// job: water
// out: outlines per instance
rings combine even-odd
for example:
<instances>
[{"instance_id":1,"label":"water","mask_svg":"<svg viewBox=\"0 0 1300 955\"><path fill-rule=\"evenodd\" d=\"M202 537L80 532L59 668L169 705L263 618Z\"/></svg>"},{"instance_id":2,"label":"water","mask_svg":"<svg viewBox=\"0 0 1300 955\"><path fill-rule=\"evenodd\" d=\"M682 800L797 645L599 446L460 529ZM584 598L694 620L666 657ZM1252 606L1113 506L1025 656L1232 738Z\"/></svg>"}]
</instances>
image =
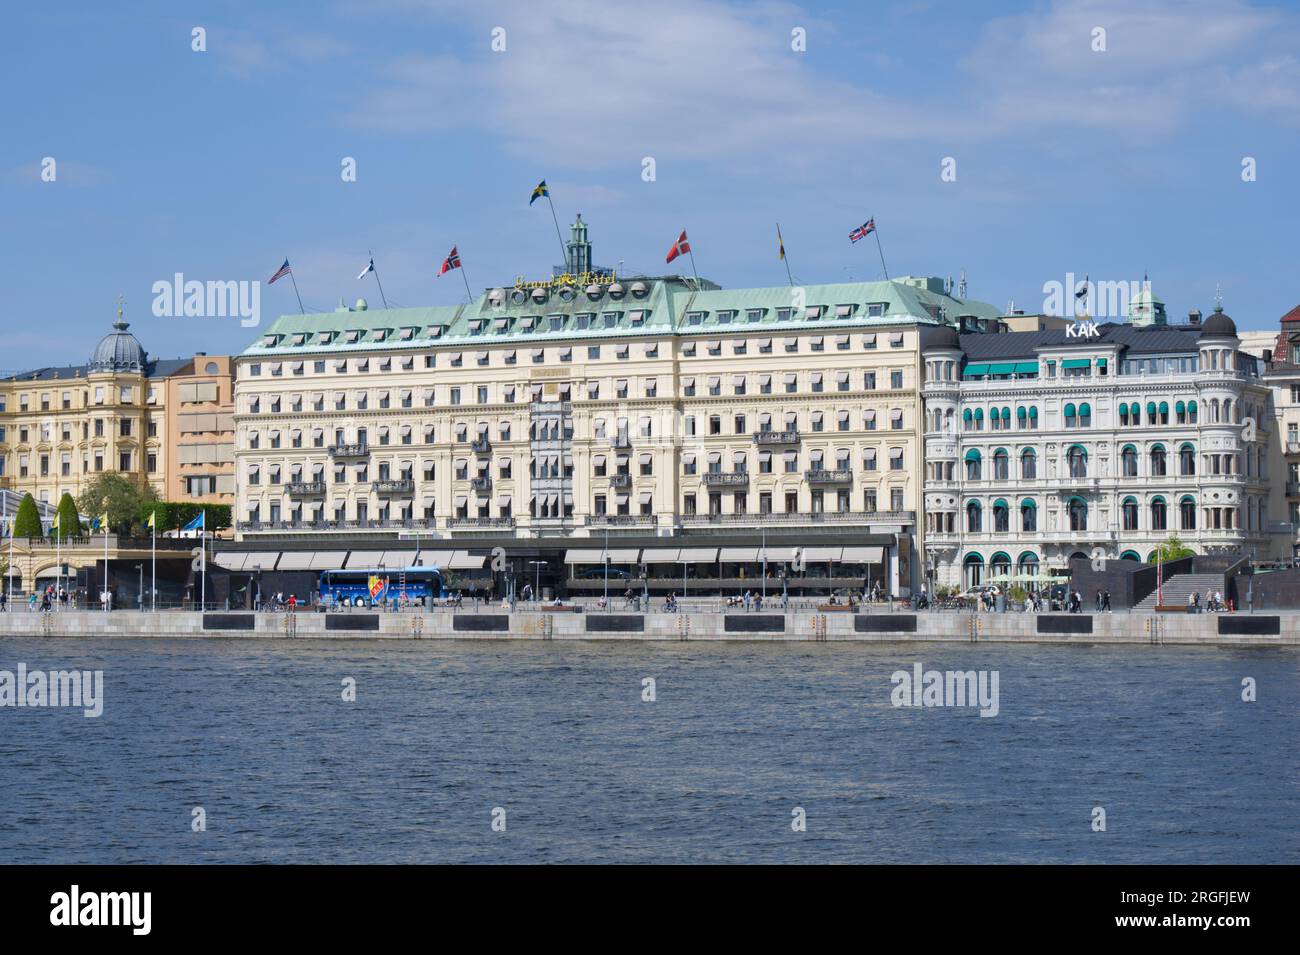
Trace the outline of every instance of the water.
<instances>
[{"instance_id":1,"label":"water","mask_svg":"<svg viewBox=\"0 0 1300 955\"><path fill-rule=\"evenodd\" d=\"M68 709L0 709L0 857L6 862L945 862L1300 862L1297 756L1300 655L1293 650L896 644L135 641L0 639L0 669L104 669L106 711L97 720ZM1001 713L981 719L975 709L894 709L889 675L920 660L930 669L998 669ZM1257 680L1259 702L1240 702L1241 680ZM807 833L791 831L792 808L807 811ZM657 680L657 702L640 701L644 677ZM191 832L191 809L206 810L207 832ZM492 808L505 808L507 832L491 832ZM1094 806L1107 812L1107 832L1090 831ZM357 702L340 698L345 677L356 679Z\"/></svg>"}]
</instances>

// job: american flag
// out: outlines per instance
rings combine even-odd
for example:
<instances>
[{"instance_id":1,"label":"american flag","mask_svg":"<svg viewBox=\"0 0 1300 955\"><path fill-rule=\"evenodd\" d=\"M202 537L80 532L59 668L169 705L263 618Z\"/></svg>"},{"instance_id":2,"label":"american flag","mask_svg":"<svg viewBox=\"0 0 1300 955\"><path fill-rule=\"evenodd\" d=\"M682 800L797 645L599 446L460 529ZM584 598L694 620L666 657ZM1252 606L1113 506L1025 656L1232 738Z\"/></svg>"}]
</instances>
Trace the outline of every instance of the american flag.
<instances>
[{"instance_id":1,"label":"american flag","mask_svg":"<svg viewBox=\"0 0 1300 955\"><path fill-rule=\"evenodd\" d=\"M444 261L438 274L440 276L453 269L460 268L461 264L456 246L453 248Z\"/></svg>"},{"instance_id":2,"label":"american flag","mask_svg":"<svg viewBox=\"0 0 1300 955\"><path fill-rule=\"evenodd\" d=\"M855 243L868 235L875 230L874 216L861 226L851 232L849 237L852 243Z\"/></svg>"},{"instance_id":3,"label":"american flag","mask_svg":"<svg viewBox=\"0 0 1300 955\"><path fill-rule=\"evenodd\" d=\"M268 285L273 284L278 280L286 275L291 274L291 270L289 261L287 258L281 267L272 275L268 281Z\"/></svg>"}]
</instances>

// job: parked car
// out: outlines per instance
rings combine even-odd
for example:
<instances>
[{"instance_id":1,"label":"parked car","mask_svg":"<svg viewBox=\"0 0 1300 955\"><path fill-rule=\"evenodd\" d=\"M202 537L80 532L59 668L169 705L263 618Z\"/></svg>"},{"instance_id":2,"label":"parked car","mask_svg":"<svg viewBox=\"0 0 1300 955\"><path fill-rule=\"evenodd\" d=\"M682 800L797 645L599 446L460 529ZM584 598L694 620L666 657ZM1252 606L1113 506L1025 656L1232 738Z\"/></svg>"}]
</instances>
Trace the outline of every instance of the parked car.
<instances>
[{"instance_id":1,"label":"parked car","mask_svg":"<svg viewBox=\"0 0 1300 955\"><path fill-rule=\"evenodd\" d=\"M598 567L588 569L580 574L580 579L597 580L604 580L606 576L606 570L602 567ZM622 569L611 567L608 571L608 576L610 580L630 580L632 575L627 571Z\"/></svg>"},{"instance_id":2,"label":"parked car","mask_svg":"<svg viewBox=\"0 0 1300 955\"><path fill-rule=\"evenodd\" d=\"M960 603L965 604L974 604L979 602L985 593L991 593L995 599L1000 592L999 588L993 585L980 585L969 589L957 595L955 599Z\"/></svg>"}]
</instances>

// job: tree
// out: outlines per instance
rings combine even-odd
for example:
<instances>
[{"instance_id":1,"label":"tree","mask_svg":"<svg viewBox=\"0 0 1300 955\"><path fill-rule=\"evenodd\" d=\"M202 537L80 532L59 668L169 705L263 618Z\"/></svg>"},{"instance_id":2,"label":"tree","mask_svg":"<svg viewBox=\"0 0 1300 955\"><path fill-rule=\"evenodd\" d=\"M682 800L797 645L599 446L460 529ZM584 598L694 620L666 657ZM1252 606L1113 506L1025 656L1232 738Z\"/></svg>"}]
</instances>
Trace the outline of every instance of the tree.
<instances>
[{"instance_id":1,"label":"tree","mask_svg":"<svg viewBox=\"0 0 1300 955\"><path fill-rule=\"evenodd\" d=\"M1181 542L1177 535L1171 535L1158 549L1160 560L1165 563L1185 557L1194 556L1194 550Z\"/></svg>"},{"instance_id":2,"label":"tree","mask_svg":"<svg viewBox=\"0 0 1300 955\"><path fill-rule=\"evenodd\" d=\"M111 473L102 473L95 476L78 499L77 504L81 512L90 518L97 519L107 511L110 528L128 529L137 521L144 506L156 500L157 495L150 486L141 487L122 475Z\"/></svg>"},{"instance_id":3,"label":"tree","mask_svg":"<svg viewBox=\"0 0 1300 955\"><path fill-rule=\"evenodd\" d=\"M15 518L13 533L13 537L44 538L44 530L35 500L31 493L26 493L20 503Z\"/></svg>"},{"instance_id":4,"label":"tree","mask_svg":"<svg viewBox=\"0 0 1300 955\"><path fill-rule=\"evenodd\" d=\"M77 508L70 493L66 492L61 497L57 510L59 527L55 534L62 540L66 540L71 537L79 536L81 532L81 526Z\"/></svg>"}]
</instances>

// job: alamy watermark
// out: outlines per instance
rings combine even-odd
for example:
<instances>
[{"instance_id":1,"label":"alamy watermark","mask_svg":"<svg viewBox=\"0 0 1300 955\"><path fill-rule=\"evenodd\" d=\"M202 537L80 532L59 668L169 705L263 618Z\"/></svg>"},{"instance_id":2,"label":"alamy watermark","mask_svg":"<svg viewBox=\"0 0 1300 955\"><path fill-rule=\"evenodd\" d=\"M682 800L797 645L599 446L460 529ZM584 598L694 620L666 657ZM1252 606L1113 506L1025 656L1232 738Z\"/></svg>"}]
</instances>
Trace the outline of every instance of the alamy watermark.
<instances>
[{"instance_id":1,"label":"alamy watermark","mask_svg":"<svg viewBox=\"0 0 1300 955\"><path fill-rule=\"evenodd\" d=\"M254 280L222 281L211 280L207 281L187 280L178 271L172 280L159 280L153 283L151 290L153 294L152 312L155 317L239 317L241 326L247 328L257 327L260 323L261 282Z\"/></svg>"},{"instance_id":2,"label":"alamy watermark","mask_svg":"<svg viewBox=\"0 0 1300 955\"><path fill-rule=\"evenodd\" d=\"M999 670L953 671L924 670L922 662L915 662L912 671L898 670L891 675L891 683L895 685L890 695L893 707L979 707L981 717L995 717L999 711Z\"/></svg>"},{"instance_id":3,"label":"alamy watermark","mask_svg":"<svg viewBox=\"0 0 1300 955\"><path fill-rule=\"evenodd\" d=\"M60 670L54 671L28 670L26 663L19 663L16 672L0 669L0 707L81 707L86 718L98 718L103 713L103 671Z\"/></svg>"},{"instance_id":4,"label":"alamy watermark","mask_svg":"<svg viewBox=\"0 0 1300 955\"><path fill-rule=\"evenodd\" d=\"M1081 280L1072 272L1066 272L1064 282L1049 279L1041 288L1044 295L1042 314L1070 317L1086 315L1092 318L1126 319L1129 312L1129 305L1138 294L1149 287L1149 282L1124 280L1105 280L1095 281L1086 276Z\"/></svg>"}]
</instances>

